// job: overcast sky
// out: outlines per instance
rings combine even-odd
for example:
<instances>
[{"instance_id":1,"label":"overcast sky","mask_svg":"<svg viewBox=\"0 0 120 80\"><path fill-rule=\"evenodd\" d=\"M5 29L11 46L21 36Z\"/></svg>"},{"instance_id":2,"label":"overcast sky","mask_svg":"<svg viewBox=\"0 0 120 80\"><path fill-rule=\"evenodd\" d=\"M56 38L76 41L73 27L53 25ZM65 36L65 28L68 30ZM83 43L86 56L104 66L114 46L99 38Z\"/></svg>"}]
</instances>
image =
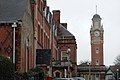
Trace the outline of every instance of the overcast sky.
<instances>
[{"instance_id":1,"label":"overcast sky","mask_svg":"<svg viewBox=\"0 0 120 80\"><path fill-rule=\"evenodd\" d=\"M61 12L61 22L67 22L68 24L68 30L76 37L77 43L77 48L78 46L77 53L77 60L78 64L82 59L82 61L91 60L91 53L90 36L90 29L92 22L92 20L91 20L94 14L96 14L96 4L97 6L97 12L100 16L102 18L102 22L104 30L104 64L107 65L112 65L116 56L120 54L120 0L47 0L47 3L49 7L50 5L50 10L60 10Z\"/></svg>"}]
</instances>

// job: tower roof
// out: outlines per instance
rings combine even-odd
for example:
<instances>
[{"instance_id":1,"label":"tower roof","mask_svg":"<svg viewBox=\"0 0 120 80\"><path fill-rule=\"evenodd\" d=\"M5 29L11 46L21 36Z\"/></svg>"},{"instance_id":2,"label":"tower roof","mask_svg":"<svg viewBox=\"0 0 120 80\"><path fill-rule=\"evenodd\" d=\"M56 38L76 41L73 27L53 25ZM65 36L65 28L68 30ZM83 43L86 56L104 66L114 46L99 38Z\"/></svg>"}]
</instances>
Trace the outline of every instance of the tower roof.
<instances>
[{"instance_id":1,"label":"tower roof","mask_svg":"<svg viewBox=\"0 0 120 80\"><path fill-rule=\"evenodd\" d=\"M100 15L96 14L95 14L92 19L92 20L95 19L101 19Z\"/></svg>"},{"instance_id":2,"label":"tower roof","mask_svg":"<svg viewBox=\"0 0 120 80\"><path fill-rule=\"evenodd\" d=\"M95 18L99 18L101 17L97 14L96 14L92 17Z\"/></svg>"}]
</instances>

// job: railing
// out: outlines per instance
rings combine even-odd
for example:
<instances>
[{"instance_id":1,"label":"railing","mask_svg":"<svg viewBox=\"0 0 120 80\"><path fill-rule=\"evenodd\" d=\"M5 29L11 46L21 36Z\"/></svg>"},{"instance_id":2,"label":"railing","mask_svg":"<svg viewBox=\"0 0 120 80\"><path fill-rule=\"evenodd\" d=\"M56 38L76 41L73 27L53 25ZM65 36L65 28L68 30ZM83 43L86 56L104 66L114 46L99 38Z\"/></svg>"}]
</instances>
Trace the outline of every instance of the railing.
<instances>
[{"instance_id":1,"label":"railing","mask_svg":"<svg viewBox=\"0 0 120 80\"><path fill-rule=\"evenodd\" d=\"M78 69L78 71L90 71L88 70L93 71L105 71L106 69L106 67L104 66L79 66Z\"/></svg>"}]
</instances>

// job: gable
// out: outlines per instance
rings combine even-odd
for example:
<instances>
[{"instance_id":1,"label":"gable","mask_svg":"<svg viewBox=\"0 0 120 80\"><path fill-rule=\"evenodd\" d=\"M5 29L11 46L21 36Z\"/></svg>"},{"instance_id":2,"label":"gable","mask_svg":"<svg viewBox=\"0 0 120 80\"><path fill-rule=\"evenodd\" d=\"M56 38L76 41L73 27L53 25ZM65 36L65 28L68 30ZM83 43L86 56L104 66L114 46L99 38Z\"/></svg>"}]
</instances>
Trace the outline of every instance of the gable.
<instances>
[{"instance_id":1,"label":"gable","mask_svg":"<svg viewBox=\"0 0 120 80\"><path fill-rule=\"evenodd\" d=\"M108 75L113 74L115 74L110 70L112 69L109 69L106 74Z\"/></svg>"}]
</instances>

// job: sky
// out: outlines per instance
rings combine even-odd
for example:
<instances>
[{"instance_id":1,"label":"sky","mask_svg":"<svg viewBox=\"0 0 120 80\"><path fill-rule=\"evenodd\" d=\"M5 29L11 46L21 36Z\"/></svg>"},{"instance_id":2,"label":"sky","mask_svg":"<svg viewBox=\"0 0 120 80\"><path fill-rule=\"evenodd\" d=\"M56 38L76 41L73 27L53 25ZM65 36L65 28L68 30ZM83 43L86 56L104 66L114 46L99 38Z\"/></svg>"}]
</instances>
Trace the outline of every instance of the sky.
<instances>
[{"instance_id":1,"label":"sky","mask_svg":"<svg viewBox=\"0 0 120 80\"><path fill-rule=\"evenodd\" d=\"M67 23L68 25L68 30L75 36L77 43L77 61L78 65L81 61L91 61L91 53L90 36L90 29L92 24L92 20L91 20L94 14L96 14L96 4L97 6L97 14L99 14L102 19L102 22L104 30L104 64L108 66L111 65L113 65L116 57L120 54L120 0L47 0L47 4L50 8L50 11L55 10L60 10L61 12L61 23Z\"/></svg>"}]
</instances>

